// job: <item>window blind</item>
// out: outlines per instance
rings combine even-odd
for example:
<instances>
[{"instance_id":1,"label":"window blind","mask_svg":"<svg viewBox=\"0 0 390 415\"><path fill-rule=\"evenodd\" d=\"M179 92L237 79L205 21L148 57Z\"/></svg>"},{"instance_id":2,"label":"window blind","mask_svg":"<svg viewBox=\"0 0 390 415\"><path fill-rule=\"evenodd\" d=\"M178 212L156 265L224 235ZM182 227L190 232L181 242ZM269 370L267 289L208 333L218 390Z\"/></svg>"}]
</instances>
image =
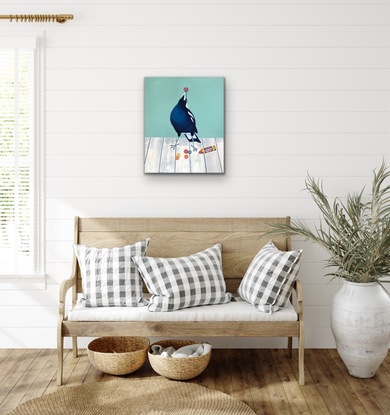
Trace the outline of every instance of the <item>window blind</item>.
<instances>
[{"instance_id":1,"label":"window blind","mask_svg":"<svg viewBox=\"0 0 390 415\"><path fill-rule=\"evenodd\" d=\"M0 41L0 193L0 275L35 275L40 273L38 233L38 210L36 148L36 72L36 56L35 43L28 39L18 37L13 43L10 39L6 45Z\"/></svg>"}]
</instances>

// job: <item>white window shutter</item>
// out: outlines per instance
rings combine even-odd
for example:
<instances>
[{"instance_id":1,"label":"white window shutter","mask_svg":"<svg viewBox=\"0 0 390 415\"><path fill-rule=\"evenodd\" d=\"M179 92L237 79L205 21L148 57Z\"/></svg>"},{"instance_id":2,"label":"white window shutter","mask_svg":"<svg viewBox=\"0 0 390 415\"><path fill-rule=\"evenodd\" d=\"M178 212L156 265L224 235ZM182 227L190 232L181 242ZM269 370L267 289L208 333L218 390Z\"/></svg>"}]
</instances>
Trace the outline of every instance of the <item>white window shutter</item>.
<instances>
[{"instance_id":1,"label":"white window shutter","mask_svg":"<svg viewBox=\"0 0 390 415\"><path fill-rule=\"evenodd\" d=\"M34 37L22 37L9 38L7 42L0 40L0 216L0 275L14 276L38 275L42 273L42 262L40 224L40 187L38 147L37 124L39 119L37 106L36 41Z\"/></svg>"}]
</instances>

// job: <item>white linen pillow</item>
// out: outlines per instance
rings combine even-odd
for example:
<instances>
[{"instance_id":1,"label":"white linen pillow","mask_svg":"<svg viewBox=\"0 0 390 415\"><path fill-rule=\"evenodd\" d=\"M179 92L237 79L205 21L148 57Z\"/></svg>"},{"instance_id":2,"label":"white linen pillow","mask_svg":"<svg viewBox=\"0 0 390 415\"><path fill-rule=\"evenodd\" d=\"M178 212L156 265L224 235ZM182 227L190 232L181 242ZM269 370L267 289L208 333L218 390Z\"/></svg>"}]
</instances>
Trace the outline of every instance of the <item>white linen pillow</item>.
<instances>
[{"instance_id":1,"label":"white linen pillow","mask_svg":"<svg viewBox=\"0 0 390 415\"><path fill-rule=\"evenodd\" d=\"M281 309L285 306L290 296L294 282L298 273L302 251L280 251L271 241L263 247L255 257L249 266L242 280L238 289L238 293L242 299L250 303L263 312L272 313Z\"/></svg>"},{"instance_id":2,"label":"white linen pillow","mask_svg":"<svg viewBox=\"0 0 390 415\"><path fill-rule=\"evenodd\" d=\"M187 257L169 258L163 258L134 256L132 259L138 267L140 273L149 291L152 295L148 307L149 311L155 312L166 311L171 311L190 307L213 304L227 303L232 299L232 295L226 292L226 286L222 271L221 254L221 244L217 244L207 249Z\"/></svg>"},{"instance_id":3,"label":"white linen pillow","mask_svg":"<svg viewBox=\"0 0 390 415\"><path fill-rule=\"evenodd\" d=\"M90 307L113 306L126 306L135 307L147 305L147 301L143 298L142 287L142 281L137 268L131 258L134 255L144 256L150 239L145 239L134 244L121 247L107 248L101 248L93 247L77 244L73 245L74 249L80 268L82 279L83 294L86 306Z\"/></svg>"}]
</instances>

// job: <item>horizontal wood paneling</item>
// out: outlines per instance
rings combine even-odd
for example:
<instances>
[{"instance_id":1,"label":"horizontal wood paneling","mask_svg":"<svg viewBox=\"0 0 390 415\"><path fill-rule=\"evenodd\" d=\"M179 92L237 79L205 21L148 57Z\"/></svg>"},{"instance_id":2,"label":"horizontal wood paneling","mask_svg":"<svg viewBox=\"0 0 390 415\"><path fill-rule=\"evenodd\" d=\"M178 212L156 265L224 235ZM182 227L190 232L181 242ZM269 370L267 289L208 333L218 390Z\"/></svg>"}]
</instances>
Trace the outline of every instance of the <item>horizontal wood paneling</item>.
<instances>
[{"instance_id":1,"label":"horizontal wood paneling","mask_svg":"<svg viewBox=\"0 0 390 415\"><path fill-rule=\"evenodd\" d=\"M310 4L323 6L326 5L335 5L339 4L339 0L301 0L299 4ZM83 0L82 4L87 5L107 5L111 4L110 0ZM345 5L367 5L368 0L344 0L342 4ZM116 0L115 3L119 5L139 4L139 0ZM213 0L213 4L240 4L238 0ZM56 3L62 5L76 5L80 3L80 0L73 0L65 1L61 0ZM169 1L157 0L145 0L143 4L153 5L156 4L165 4ZM23 1L17 2L11 2L10 0L6 0L1 4L9 6L15 4L23 4ZM283 4L293 5L297 3L297 0L284 0ZM196 4L202 5L203 4L209 5L209 0L196 0ZM256 0L255 4L269 4L270 0ZM375 4L380 5L384 5L388 4L387 0L375 1ZM183 0L170 0L168 4L181 4ZM41 0L38 4L52 4L52 0ZM193 5L194 2L187 2Z\"/></svg>"},{"instance_id":2,"label":"horizontal wood paneling","mask_svg":"<svg viewBox=\"0 0 390 415\"><path fill-rule=\"evenodd\" d=\"M46 219L47 290L0 291L0 314L8 317L0 319L1 347L55 347L55 311L60 281L69 275L72 257L73 217L258 217L293 216L313 226L319 214L307 193L303 191L306 173L323 178L327 194L343 196L369 183L372 171L384 159L389 161L390 1L344 0L286 0L282 2L222 0L163 0L82 0L29 2L8 0L2 3L2 13L74 13L75 19L63 25L48 23L2 23L1 30L10 34L44 29L46 36L46 112L45 117ZM148 175L143 174L143 92L145 76L225 76L225 174L220 176ZM304 248L300 277L303 283L308 347L334 347L334 341L327 321L332 298L338 287L337 281L328 284L323 265L324 253L314 246L294 237L293 248ZM240 346L244 342L231 339L220 342L219 346ZM259 345L280 347L279 340L263 339ZM25 328L16 313L19 305L24 306ZM256 348L257 340L245 340L244 344Z\"/></svg>"},{"instance_id":3,"label":"horizontal wood paneling","mask_svg":"<svg viewBox=\"0 0 390 415\"><path fill-rule=\"evenodd\" d=\"M38 326L42 328L51 328L55 327L58 319L58 306L56 305L33 306L27 305L15 305L6 307L0 306L0 326L5 329L10 328L22 328L26 327L25 315L28 315L34 321L38 322ZM11 321L9 318L8 311L14 315ZM8 312L4 313L6 309Z\"/></svg>"},{"instance_id":4,"label":"horizontal wood paneling","mask_svg":"<svg viewBox=\"0 0 390 415\"><path fill-rule=\"evenodd\" d=\"M345 163L349 163L353 159L347 176L361 176L361 163L366 163L374 168L379 165L383 157L381 154L369 155L357 155L353 157L349 155L322 155L314 154L309 158L305 155L283 155L275 154L271 155L251 154L251 149L247 148L248 154L239 155L235 154L228 154L225 159L230 168L226 175L228 177L260 177L264 176L269 177L270 173L275 165L279 166L277 171L271 174L276 177L297 176L302 184L308 172L313 176L330 177L339 177L345 174ZM47 155L46 160L46 173L48 177L142 177L143 162L142 154L104 155ZM333 164L333 170L329 171L329 163Z\"/></svg>"},{"instance_id":5,"label":"horizontal wood paneling","mask_svg":"<svg viewBox=\"0 0 390 415\"><path fill-rule=\"evenodd\" d=\"M121 198L125 197L138 198L146 197L167 198L179 196L195 199L199 196L205 198L215 198L224 197L230 193L234 187L234 197L241 198L249 197L276 198L299 198L306 199L307 195L302 192L304 185L304 177L276 177L270 176L248 177L231 177L229 181L225 180L220 176L204 177L200 194L195 194L191 184L202 182L198 177L183 175L179 177L162 178L154 179L149 176L141 183L138 177L101 177L97 178L89 177L48 177L46 181L47 198L56 198L60 197L69 198ZM347 185L351 189L360 189L368 182L368 177L351 176L327 177L329 196L346 196L348 192ZM160 216L157 211L155 216Z\"/></svg>"},{"instance_id":6,"label":"horizontal wood paneling","mask_svg":"<svg viewBox=\"0 0 390 415\"><path fill-rule=\"evenodd\" d=\"M61 221L65 218L72 218L78 215L86 217L91 216L110 216L123 217L131 214L135 216L150 216L155 217L172 215L172 203L175 207L176 216L180 217L233 216L240 212L240 216L256 216L289 215L293 217L313 219L319 217L318 213L309 197L304 197L303 191L300 191L299 197L275 197L254 195L246 197L227 196L219 197L197 196L183 197L178 190L175 195L164 197L144 196L140 198L135 196L128 197L124 196L113 199L99 196L89 197L64 197L48 198L46 202L47 219ZM205 209L198 209L200 204Z\"/></svg>"},{"instance_id":7,"label":"horizontal wood paneling","mask_svg":"<svg viewBox=\"0 0 390 415\"><path fill-rule=\"evenodd\" d=\"M9 318L11 314L15 313L19 315L15 318L23 317L19 312L17 306L31 306L41 308L44 310L47 307L53 307L57 305L59 296L58 293L58 285L48 285L46 290L22 290L24 291L14 290L0 291L0 302L3 312L2 311L3 318L8 318L8 322L7 325L12 327L12 319ZM29 316L27 312L24 317ZM7 313L12 311L13 309L13 313Z\"/></svg>"},{"instance_id":8,"label":"horizontal wood paneling","mask_svg":"<svg viewBox=\"0 0 390 415\"><path fill-rule=\"evenodd\" d=\"M66 197L48 198L46 202L46 218L53 220L62 220L66 218L72 218L77 215L86 217L91 216L111 216L122 217L131 215L140 216L170 216L172 212L172 202L175 206L176 216L180 217L197 216L201 217L210 216L235 216L239 210L242 216L256 216L269 211L268 215L276 214L280 215L288 211L295 215L304 213L308 214L311 210L309 204L305 204L306 208L303 213L302 200L290 199L288 209L279 198L254 197L244 198L226 196L222 198L197 197L197 204L194 204L194 197L183 198L178 190L176 196L165 199L160 197L121 197L114 200L100 197L89 198L85 197L78 198ZM207 209L207 214L197 206L200 202Z\"/></svg>"},{"instance_id":9,"label":"horizontal wood paneling","mask_svg":"<svg viewBox=\"0 0 390 415\"><path fill-rule=\"evenodd\" d=\"M166 68L188 68L195 69L203 67L218 68L222 69L227 68L348 68L387 68L390 58L386 52L387 48L380 47L332 48L327 47L315 48L293 48L289 47L273 48L234 47L224 49L213 47L200 47L191 49L191 59L177 59L184 50L179 47L171 47L167 48L52 48L47 51L46 64L48 68L155 68L156 56L162 53L162 58L159 65Z\"/></svg>"},{"instance_id":10,"label":"horizontal wood paneling","mask_svg":"<svg viewBox=\"0 0 390 415\"><path fill-rule=\"evenodd\" d=\"M281 25L275 26L251 25L219 26L217 31L213 26L203 26L201 30L186 31L186 36L177 36L177 26L159 26L159 34L156 38L154 31L151 31L149 26L110 26L110 36L107 36L105 30L97 31L92 38L90 34L91 28L72 24L67 30L66 38L63 34L63 28L56 26L51 29L51 34L46 43L48 48L55 48L90 47L94 48L105 47L124 47L128 48L135 47L166 47L173 43L176 47L189 48L203 46L227 48L236 47L284 47L288 46L295 47L368 47L375 46L379 47L388 45L386 38L390 33L390 29L387 25L381 26L371 25L357 26L337 26L333 25L325 26L300 26L296 25L286 26Z\"/></svg>"},{"instance_id":11,"label":"horizontal wood paneling","mask_svg":"<svg viewBox=\"0 0 390 415\"><path fill-rule=\"evenodd\" d=\"M226 89L263 90L329 90L333 89L342 90L385 90L389 88L390 82L387 68L356 68L352 67L344 68L236 68L215 68L208 66L196 69L197 76L225 76ZM114 90L143 90L144 76L194 76L193 68L183 69L154 67L145 69L136 67L122 68L102 68L94 66L89 68L46 68L47 90L105 90L109 91Z\"/></svg>"},{"instance_id":12,"label":"horizontal wood paneling","mask_svg":"<svg viewBox=\"0 0 390 415\"><path fill-rule=\"evenodd\" d=\"M226 111L230 116L231 113L247 111L272 112L338 112L382 112L388 101L388 90L379 91L365 90L352 91L342 90L317 91L297 90L284 91L280 90L264 91L252 90L226 90ZM139 103L143 98L143 90L137 90L111 91L96 89L94 90L76 90L48 91L46 98L46 107L48 112L65 112L69 111L76 112L139 112Z\"/></svg>"}]
</instances>

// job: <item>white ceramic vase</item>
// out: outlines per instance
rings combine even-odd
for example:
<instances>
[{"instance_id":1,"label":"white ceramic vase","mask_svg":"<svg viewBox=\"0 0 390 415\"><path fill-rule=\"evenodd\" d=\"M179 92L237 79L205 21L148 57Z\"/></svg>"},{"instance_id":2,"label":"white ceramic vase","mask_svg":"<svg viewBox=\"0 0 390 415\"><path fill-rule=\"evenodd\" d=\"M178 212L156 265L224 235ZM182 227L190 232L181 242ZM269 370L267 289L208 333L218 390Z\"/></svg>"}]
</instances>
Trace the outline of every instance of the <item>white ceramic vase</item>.
<instances>
[{"instance_id":1,"label":"white ceramic vase","mask_svg":"<svg viewBox=\"0 0 390 415\"><path fill-rule=\"evenodd\" d=\"M336 294L333 301L331 315L331 326L336 342L338 353L352 376L360 378L369 378L374 376L376 371L388 353L390 342L390 297L378 283L355 283L343 281L342 287Z\"/></svg>"}]
</instances>

